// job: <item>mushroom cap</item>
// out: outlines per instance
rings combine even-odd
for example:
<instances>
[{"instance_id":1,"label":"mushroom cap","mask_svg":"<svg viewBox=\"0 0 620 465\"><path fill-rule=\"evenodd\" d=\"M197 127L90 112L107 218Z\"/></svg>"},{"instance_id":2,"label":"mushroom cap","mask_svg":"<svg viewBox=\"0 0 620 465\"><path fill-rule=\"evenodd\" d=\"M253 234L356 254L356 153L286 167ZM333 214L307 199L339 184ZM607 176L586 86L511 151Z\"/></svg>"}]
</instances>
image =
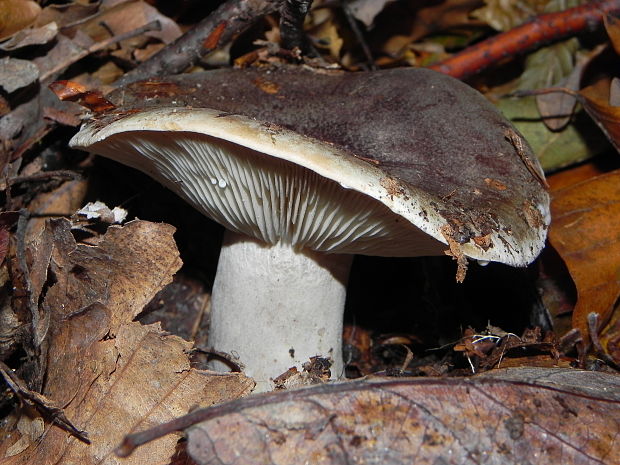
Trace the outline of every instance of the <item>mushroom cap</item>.
<instances>
[{"instance_id":1,"label":"mushroom cap","mask_svg":"<svg viewBox=\"0 0 620 465\"><path fill-rule=\"evenodd\" d=\"M549 198L540 181L542 172L530 148L508 121L479 93L459 81L433 71L409 68L357 73L319 71L287 67L274 69L218 70L134 83L108 97L120 107L92 118L71 141L71 145L118 160L150 174L227 227L275 244L284 238L295 246L333 252L404 256L442 254L448 243L453 254L461 253L472 258L522 266L532 261L543 247L549 222ZM280 184L289 186L286 194L278 198L273 193ZM318 195L304 190L309 182L320 186ZM234 166L223 153L237 156ZM263 168L280 174L265 177ZM229 188L224 196L218 188ZM315 202L308 208L304 200Z\"/></svg>"}]
</instances>

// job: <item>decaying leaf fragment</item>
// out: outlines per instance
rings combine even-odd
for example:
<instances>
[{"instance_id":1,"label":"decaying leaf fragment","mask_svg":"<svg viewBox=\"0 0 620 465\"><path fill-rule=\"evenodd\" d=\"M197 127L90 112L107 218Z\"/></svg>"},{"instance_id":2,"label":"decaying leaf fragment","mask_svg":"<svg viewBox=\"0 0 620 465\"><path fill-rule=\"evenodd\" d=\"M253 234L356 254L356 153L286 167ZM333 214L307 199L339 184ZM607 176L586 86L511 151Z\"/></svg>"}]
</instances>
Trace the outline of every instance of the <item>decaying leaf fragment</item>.
<instances>
[{"instance_id":1,"label":"decaying leaf fragment","mask_svg":"<svg viewBox=\"0 0 620 465\"><path fill-rule=\"evenodd\" d=\"M47 326L41 337L41 346L48 360L43 395L61 407L71 423L88 434L90 444L84 443L52 424L46 422L44 434L20 453L4 460L7 465L41 463L70 464L81 463L120 464L112 452L113 446L128 432L165 421L188 412L195 405L209 405L246 394L254 383L240 374L213 374L190 368L187 353L193 345L181 338L165 334L157 324L144 326L132 320L163 286L168 283L181 264L173 238L174 227L142 221L133 221L122 227L112 225L97 246L78 245L70 232L71 223L63 219L49 222L43 233L53 244L48 275L53 283L45 295L40 311ZM124 464L167 464L179 437L170 437L168 441L145 450ZM4 452L12 444L2 444L0 454Z\"/></svg>"},{"instance_id":2,"label":"decaying leaf fragment","mask_svg":"<svg viewBox=\"0 0 620 465\"><path fill-rule=\"evenodd\" d=\"M189 452L199 464L247 464L270 463L280 465L306 463L337 464L480 464L562 463L567 464L618 463L620 456L617 440L620 431L620 382L617 376L574 370L529 369L500 372L496 379L475 378L465 379L368 380L324 386L276 394L256 396L215 407L222 415L215 414L208 420L189 430Z\"/></svg>"},{"instance_id":3,"label":"decaying leaf fragment","mask_svg":"<svg viewBox=\"0 0 620 465\"><path fill-rule=\"evenodd\" d=\"M617 245L620 241L620 171L616 170L607 174L597 176L576 184L565 187L554 192L551 207L554 220L550 229L549 240L566 264L577 288L578 298L573 313L573 327L578 328L586 344L589 340L588 317L590 313L598 313L603 324L609 320L614 305L620 296L620 249Z\"/></svg>"}]
</instances>

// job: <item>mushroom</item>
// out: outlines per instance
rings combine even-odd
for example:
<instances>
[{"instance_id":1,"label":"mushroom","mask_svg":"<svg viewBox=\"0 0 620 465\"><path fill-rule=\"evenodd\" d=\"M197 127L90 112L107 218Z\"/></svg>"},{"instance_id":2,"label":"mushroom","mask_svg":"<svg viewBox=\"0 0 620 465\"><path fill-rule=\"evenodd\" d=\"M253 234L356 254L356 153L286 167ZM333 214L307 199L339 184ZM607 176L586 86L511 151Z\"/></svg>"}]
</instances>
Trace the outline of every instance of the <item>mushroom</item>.
<instances>
[{"instance_id":1,"label":"mushroom","mask_svg":"<svg viewBox=\"0 0 620 465\"><path fill-rule=\"evenodd\" d=\"M503 116L475 90L452 78L425 69L398 69L359 73L282 67L277 69L218 70L135 83L117 91L108 97L123 106L93 117L72 140L70 145L110 158L147 173L226 228L213 289L210 342L215 349L235 355L261 391L269 389L272 378L316 355L332 359L332 377L343 377L342 322L348 276L353 254L409 257L448 254L458 260L458 279L463 279L468 258L523 267L535 259L544 244L549 218L549 201L541 169L526 142Z\"/></svg>"}]
</instances>

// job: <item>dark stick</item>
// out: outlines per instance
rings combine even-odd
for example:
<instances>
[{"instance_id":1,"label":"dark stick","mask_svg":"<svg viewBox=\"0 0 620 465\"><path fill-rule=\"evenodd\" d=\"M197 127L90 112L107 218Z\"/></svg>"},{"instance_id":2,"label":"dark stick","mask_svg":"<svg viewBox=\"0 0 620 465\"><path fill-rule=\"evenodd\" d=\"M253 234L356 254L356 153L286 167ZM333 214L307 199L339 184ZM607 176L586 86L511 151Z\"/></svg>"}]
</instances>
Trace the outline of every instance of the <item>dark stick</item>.
<instances>
[{"instance_id":1,"label":"dark stick","mask_svg":"<svg viewBox=\"0 0 620 465\"><path fill-rule=\"evenodd\" d=\"M118 87L140 80L160 76L180 73L195 63L201 58L221 45L230 41L237 35L249 28L253 23L264 16L277 10L282 0L228 0L200 22L194 28L138 66L124 75L113 84Z\"/></svg>"},{"instance_id":2,"label":"dark stick","mask_svg":"<svg viewBox=\"0 0 620 465\"><path fill-rule=\"evenodd\" d=\"M357 22L352 13L346 0L340 0L339 3L342 10L352 31L356 37L362 49L363 54L365 55L369 70L376 70L377 66L375 65L374 58L370 49Z\"/></svg>"},{"instance_id":3,"label":"dark stick","mask_svg":"<svg viewBox=\"0 0 620 465\"><path fill-rule=\"evenodd\" d=\"M8 179L7 181L9 185L13 185L21 183L30 182L34 182L47 181L51 179L64 179L71 180L80 179L81 175L76 172L68 170L54 170L52 171L44 171L37 173L29 175L21 176L16 176Z\"/></svg>"},{"instance_id":4,"label":"dark stick","mask_svg":"<svg viewBox=\"0 0 620 465\"><path fill-rule=\"evenodd\" d=\"M543 14L522 25L483 41L464 50L443 61L428 67L460 79L465 79L509 57L522 54L540 47L548 43L575 35L587 29L594 29L602 22L605 15L620 13L620 0L605 0L590 2L580 6L555 13Z\"/></svg>"},{"instance_id":5,"label":"dark stick","mask_svg":"<svg viewBox=\"0 0 620 465\"><path fill-rule=\"evenodd\" d=\"M318 56L316 50L312 47L303 31L303 26L304 20L312 4L312 0L284 0L280 9L280 29L281 43L283 48L289 50L299 49L303 55L314 57Z\"/></svg>"}]
</instances>

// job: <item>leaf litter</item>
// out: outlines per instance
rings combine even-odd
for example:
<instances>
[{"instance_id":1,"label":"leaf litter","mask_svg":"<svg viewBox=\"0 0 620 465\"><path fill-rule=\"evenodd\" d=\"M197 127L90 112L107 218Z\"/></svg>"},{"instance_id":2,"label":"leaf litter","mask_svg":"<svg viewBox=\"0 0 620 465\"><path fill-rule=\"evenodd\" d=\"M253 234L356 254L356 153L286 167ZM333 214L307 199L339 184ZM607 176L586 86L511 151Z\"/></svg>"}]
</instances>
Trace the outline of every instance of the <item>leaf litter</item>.
<instances>
[{"instance_id":1,"label":"leaf litter","mask_svg":"<svg viewBox=\"0 0 620 465\"><path fill-rule=\"evenodd\" d=\"M254 384L241 374L215 375L191 368L188 353L192 345L178 337L164 333L158 324L142 325L132 319L172 277L181 264L172 236L172 226L141 221L110 227L97 246L78 245L72 235L70 221L61 219L49 221L36 247L47 241L52 243L52 252L31 265L31 270L46 270L53 282L45 294L42 305L47 322L40 330L41 350L47 352L48 365L42 395L61 407L71 423L87 434L89 445L47 422L44 435L22 452L4 460L8 464L31 463L121 463L111 452L126 432L154 425L185 413L195 405L209 405L246 394ZM156 443L125 463L165 463L172 454L178 438L170 437L166 442Z\"/></svg>"},{"instance_id":2,"label":"leaf litter","mask_svg":"<svg viewBox=\"0 0 620 465\"><path fill-rule=\"evenodd\" d=\"M25 380L21 395L11 394L17 407L6 418L0 442L1 463L167 463L178 448L178 434L141 448L128 459L119 459L111 453L125 433L140 431L203 406L243 396L251 390L252 381L239 374L213 374L194 369L188 360L192 344L162 331L159 323L141 324L133 320L166 284L180 265L169 225L138 221L111 227L76 220L49 220L39 215L72 215L88 198L89 179L50 178L45 184L31 181L49 169L42 158L22 157L59 124L78 126L81 109L52 97L46 86L72 66L70 76L86 90L77 98L104 104L108 84L180 36L179 19L186 4L166 8L170 18L157 10L161 2L107 1L96 4L46 5L42 10L35 2L3 0L12 19L0 22L5 60L22 59L19 76L5 76L9 91L0 96L0 139L7 207L0 231L0 249L6 257L0 278L13 287L13 305L1 307L0 353L11 355L21 343L27 355L17 374ZM603 374L549 369L587 363L607 370L592 358L602 354L618 362L620 355L620 313L612 301L617 288L613 218L604 199L610 187L598 178L557 192L558 221L550 235L569 234L557 248L578 285L579 297L572 317L582 342L593 336L599 347L586 358L574 358L558 330L527 329L520 337L487 324L488 331L465 330L450 345L452 357L432 358L416 349L417 334L385 335L352 324L353 351L361 348L357 376L383 369L396 375L455 375L514 365L521 368L517 376L504 369L484 373L500 380L433 379L361 382L272 395L259 407L254 399L221 406L228 413L190 431L190 448L199 460L219 460L234 452L250 463L297 463L322 459L327 463L410 463L413 456L421 463L477 463L488 455L499 463L537 462L541 456L564 463L610 463L617 461L618 399L605 393L617 391L617 382ZM448 0L429 5L407 5L403 2L354 2L353 14L366 23L359 40L366 40L376 59L362 56L339 7L317 2L306 28L327 62L355 70L371 66L424 65L478 39L491 26L506 30L536 13L556 9L560 1L486 2L475 18L470 14L481 2ZM550 94L536 102L500 101L533 144L546 169L557 170L606 150L599 131L584 137L583 111L573 111L571 99ZM579 90L588 113L617 146L617 82L594 60L585 64L609 77L597 83L579 82L574 57L588 51L585 42L571 41L550 46L527 64L524 78L550 85L564 85L560 79L572 74L571 90ZM227 65L234 60L242 66L279 62L269 51L279 34L276 17L269 15L261 50L243 48L244 37L230 46L230 24L222 20L203 45ZM598 235L577 243L574 236L586 236L582 221L563 221L575 215L587 216ZM618 21L605 19L611 44L618 50ZM484 74L472 84L487 91L495 80ZM496 314L506 313L509 302L497 302ZM90 446L76 437L77 429L89 435ZM527 372L526 365L544 365L545 371ZM92 160L82 159L79 169L92 167ZM37 401L27 402L28 392L38 394ZM435 326L425 326L422 333L434 332ZM615 2L601 2L604 12ZM389 364L379 354L392 354ZM599 315L593 330L591 314ZM92 62L80 69L87 55ZM63 430L61 413L69 422ZM545 383L558 375L553 387ZM581 198L581 211L573 206Z\"/></svg>"}]
</instances>

